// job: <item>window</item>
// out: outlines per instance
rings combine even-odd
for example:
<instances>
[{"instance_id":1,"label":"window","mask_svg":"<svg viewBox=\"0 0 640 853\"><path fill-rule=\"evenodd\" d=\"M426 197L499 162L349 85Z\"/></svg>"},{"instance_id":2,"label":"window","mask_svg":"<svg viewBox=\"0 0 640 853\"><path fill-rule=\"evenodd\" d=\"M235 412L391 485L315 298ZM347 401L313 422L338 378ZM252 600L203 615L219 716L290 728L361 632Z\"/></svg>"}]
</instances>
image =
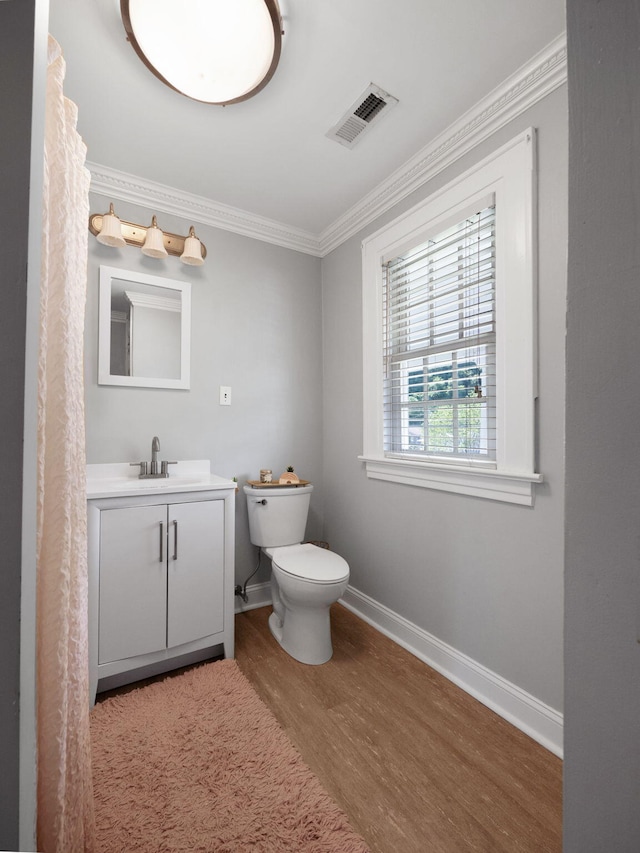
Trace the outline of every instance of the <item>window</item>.
<instances>
[{"instance_id":1,"label":"window","mask_svg":"<svg viewBox=\"0 0 640 853\"><path fill-rule=\"evenodd\" d=\"M386 452L430 458L495 458L495 205L492 197L490 205L468 215L462 221L383 264L383 346L384 448Z\"/></svg>"},{"instance_id":2,"label":"window","mask_svg":"<svg viewBox=\"0 0 640 853\"><path fill-rule=\"evenodd\" d=\"M362 457L369 477L531 505L533 501L533 484L542 478L534 472L535 337L535 292L533 230L534 132L529 130L437 193L363 242L364 398L364 449Z\"/></svg>"}]
</instances>

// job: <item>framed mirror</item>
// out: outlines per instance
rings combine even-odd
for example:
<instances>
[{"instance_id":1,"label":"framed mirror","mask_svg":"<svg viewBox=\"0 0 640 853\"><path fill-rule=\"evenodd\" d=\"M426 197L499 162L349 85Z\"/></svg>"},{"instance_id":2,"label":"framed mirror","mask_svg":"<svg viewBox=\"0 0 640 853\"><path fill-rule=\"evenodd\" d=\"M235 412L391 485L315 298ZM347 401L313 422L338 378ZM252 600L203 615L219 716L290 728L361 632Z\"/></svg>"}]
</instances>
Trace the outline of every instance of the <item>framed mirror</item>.
<instances>
[{"instance_id":1,"label":"framed mirror","mask_svg":"<svg viewBox=\"0 0 640 853\"><path fill-rule=\"evenodd\" d=\"M191 314L190 283L100 265L99 294L98 384L181 389L190 388L190 323Z\"/></svg>"}]
</instances>

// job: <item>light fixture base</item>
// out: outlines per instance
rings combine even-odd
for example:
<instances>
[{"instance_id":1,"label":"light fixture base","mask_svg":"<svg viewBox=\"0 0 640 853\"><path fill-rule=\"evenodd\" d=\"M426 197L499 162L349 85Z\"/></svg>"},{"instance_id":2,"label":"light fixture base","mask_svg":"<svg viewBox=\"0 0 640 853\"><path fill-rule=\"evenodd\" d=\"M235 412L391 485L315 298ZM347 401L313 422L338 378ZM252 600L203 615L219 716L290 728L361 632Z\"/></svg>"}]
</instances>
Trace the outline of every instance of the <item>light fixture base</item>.
<instances>
[{"instance_id":1,"label":"light fixture base","mask_svg":"<svg viewBox=\"0 0 640 853\"><path fill-rule=\"evenodd\" d=\"M140 248L144 245L147 233L147 228L121 219L121 231L126 244ZM187 236L182 236L163 231L163 240L164 246L168 254L180 257L183 253ZM89 220L89 230L95 237L99 234L102 228L103 214L92 214ZM206 258L207 253L205 245L201 242L202 250L202 258Z\"/></svg>"}]
</instances>

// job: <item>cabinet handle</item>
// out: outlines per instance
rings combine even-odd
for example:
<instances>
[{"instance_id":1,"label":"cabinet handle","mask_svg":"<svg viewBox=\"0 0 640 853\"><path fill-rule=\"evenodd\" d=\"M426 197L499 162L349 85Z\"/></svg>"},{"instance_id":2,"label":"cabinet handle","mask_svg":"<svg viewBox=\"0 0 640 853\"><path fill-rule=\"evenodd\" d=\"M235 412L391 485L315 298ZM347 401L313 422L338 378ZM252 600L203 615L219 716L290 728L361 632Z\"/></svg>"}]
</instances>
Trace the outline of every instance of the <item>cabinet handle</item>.
<instances>
[{"instance_id":1,"label":"cabinet handle","mask_svg":"<svg viewBox=\"0 0 640 853\"><path fill-rule=\"evenodd\" d=\"M159 554L159 562L164 562L163 551L164 527L164 522L159 522L160 530Z\"/></svg>"},{"instance_id":2,"label":"cabinet handle","mask_svg":"<svg viewBox=\"0 0 640 853\"><path fill-rule=\"evenodd\" d=\"M178 560L178 521L174 519L173 523L174 527L174 547L173 560Z\"/></svg>"}]
</instances>

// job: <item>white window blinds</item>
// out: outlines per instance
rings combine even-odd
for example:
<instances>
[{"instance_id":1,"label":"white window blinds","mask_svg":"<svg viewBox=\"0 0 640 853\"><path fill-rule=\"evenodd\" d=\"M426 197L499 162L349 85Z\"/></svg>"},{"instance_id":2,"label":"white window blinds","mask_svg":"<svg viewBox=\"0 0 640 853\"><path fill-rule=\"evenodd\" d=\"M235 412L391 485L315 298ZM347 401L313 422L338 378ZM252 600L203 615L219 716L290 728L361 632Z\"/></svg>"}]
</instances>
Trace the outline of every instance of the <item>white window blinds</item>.
<instances>
[{"instance_id":1,"label":"white window blinds","mask_svg":"<svg viewBox=\"0 0 640 853\"><path fill-rule=\"evenodd\" d=\"M495 389L496 357L495 292L495 203L492 203L419 245L383 264L384 450L387 455L488 462L495 459Z\"/></svg>"}]
</instances>

